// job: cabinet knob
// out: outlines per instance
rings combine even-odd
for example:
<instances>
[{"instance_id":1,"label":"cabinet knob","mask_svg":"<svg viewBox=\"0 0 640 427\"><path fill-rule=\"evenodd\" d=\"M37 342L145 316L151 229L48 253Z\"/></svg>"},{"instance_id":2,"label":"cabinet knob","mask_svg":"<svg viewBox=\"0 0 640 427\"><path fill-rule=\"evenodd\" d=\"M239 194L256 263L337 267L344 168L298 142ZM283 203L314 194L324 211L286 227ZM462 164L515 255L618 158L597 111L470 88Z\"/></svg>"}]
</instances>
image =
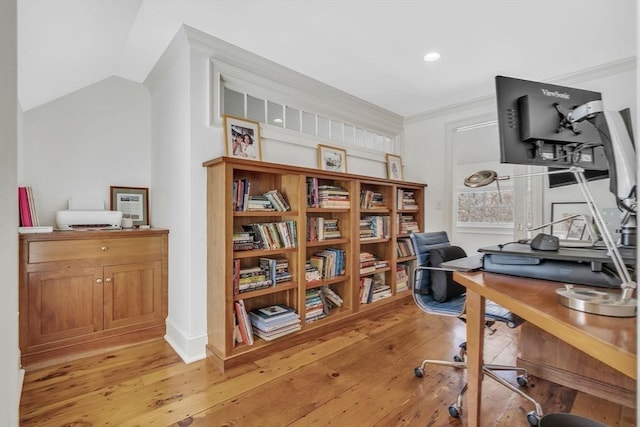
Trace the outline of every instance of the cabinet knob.
<instances>
[{"instance_id":1,"label":"cabinet knob","mask_svg":"<svg viewBox=\"0 0 640 427\"><path fill-rule=\"evenodd\" d=\"M96 278L96 283L101 284L103 283L103 279L102 278L98 278L97 280Z\"/></svg>"},{"instance_id":2,"label":"cabinet knob","mask_svg":"<svg viewBox=\"0 0 640 427\"><path fill-rule=\"evenodd\" d=\"M108 250L108 246L101 246L101 251L106 251Z\"/></svg>"},{"instance_id":3,"label":"cabinet knob","mask_svg":"<svg viewBox=\"0 0 640 427\"><path fill-rule=\"evenodd\" d=\"M110 277L106 278L105 281L106 283L110 283L112 282L112 278Z\"/></svg>"}]
</instances>

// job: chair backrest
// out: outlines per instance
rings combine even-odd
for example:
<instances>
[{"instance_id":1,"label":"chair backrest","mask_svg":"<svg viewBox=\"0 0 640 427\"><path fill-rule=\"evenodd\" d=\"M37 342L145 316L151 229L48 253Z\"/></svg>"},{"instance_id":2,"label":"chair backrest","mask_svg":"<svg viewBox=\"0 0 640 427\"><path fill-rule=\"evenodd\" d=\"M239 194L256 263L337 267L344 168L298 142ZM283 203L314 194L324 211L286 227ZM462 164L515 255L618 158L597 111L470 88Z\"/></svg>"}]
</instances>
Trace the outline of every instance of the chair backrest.
<instances>
[{"instance_id":1,"label":"chair backrest","mask_svg":"<svg viewBox=\"0 0 640 427\"><path fill-rule=\"evenodd\" d=\"M412 233L410 236L417 259L417 266L426 266L429 260L429 252L433 249L447 247L451 246L447 233L444 231L440 231L436 232L432 232ZM418 293L429 293L430 285L430 275L428 271L418 271L416 281L413 285Z\"/></svg>"}]
</instances>

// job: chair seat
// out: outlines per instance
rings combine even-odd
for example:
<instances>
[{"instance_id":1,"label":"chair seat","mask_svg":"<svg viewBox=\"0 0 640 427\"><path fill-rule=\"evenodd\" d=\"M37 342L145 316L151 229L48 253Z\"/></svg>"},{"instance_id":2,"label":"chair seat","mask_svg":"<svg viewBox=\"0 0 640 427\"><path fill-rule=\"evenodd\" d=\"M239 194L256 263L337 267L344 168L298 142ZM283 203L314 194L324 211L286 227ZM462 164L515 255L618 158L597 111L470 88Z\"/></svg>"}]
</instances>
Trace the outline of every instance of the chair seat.
<instances>
[{"instance_id":1,"label":"chair seat","mask_svg":"<svg viewBox=\"0 0 640 427\"><path fill-rule=\"evenodd\" d=\"M414 299L417 305L424 311L431 314L453 317L461 317L464 315L466 294L459 295L445 302L439 302L435 300L431 294L426 294L414 293ZM497 304L491 301L487 300L485 306L485 320L497 321L506 323L509 328L514 328L523 323L523 319Z\"/></svg>"}]
</instances>

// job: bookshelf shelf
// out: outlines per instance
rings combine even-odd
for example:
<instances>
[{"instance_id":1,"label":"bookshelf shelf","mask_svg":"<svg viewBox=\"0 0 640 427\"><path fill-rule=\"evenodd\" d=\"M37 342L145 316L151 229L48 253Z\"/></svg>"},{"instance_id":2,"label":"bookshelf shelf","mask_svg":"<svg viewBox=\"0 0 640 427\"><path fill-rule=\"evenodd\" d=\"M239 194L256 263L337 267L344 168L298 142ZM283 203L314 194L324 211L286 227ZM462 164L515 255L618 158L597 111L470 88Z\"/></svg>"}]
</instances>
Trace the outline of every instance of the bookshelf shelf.
<instances>
[{"instance_id":1,"label":"bookshelf shelf","mask_svg":"<svg viewBox=\"0 0 640 427\"><path fill-rule=\"evenodd\" d=\"M222 370L318 336L357 318L359 313L369 313L405 300L411 293L396 288L396 269L401 262L403 270L415 263L415 257L398 255L398 239L410 236L399 232L400 214L412 216L411 221L423 230L424 184L393 181L377 178L226 157L220 157L204 163L207 170L207 258L207 318L208 348L216 365ZM247 314L280 305L296 313L301 326L282 336L267 334L268 340L246 333L257 333L255 323L249 323ZM386 298L362 303L360 280L366 276L382 282L389 289ZM248 206L258 206L265 201L269 192L281 194L289 208L281 211L241 210ZM378 260L386 260L387 266L361 276L359 255L363 251L374 253ZM294 246L263 249L258 247L276 246L271 240L286 240ZM407 204L412 202L418 209L400 209L399 194ZM264 229L270 227L270 232L265 234ZM238 292L253 287L257 289Z\"/></svg>"}]
</instances>

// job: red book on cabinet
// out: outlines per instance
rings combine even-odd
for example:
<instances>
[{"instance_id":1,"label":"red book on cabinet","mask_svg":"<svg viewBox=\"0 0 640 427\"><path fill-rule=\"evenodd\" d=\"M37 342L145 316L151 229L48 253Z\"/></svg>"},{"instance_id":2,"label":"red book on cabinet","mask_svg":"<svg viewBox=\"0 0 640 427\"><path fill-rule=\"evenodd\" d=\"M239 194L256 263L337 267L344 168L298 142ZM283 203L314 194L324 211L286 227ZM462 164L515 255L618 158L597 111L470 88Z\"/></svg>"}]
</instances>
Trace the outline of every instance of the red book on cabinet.
<instances>
[{"instance_id":1,"label":"red book on cabinet","mask_svg":"<svg viewBox=\"0 0 640 427\"><path fill-rule=\"evenodd\" d=\"M31 227L33 226L28 196L28 192L26 187L18 187L19 208L20 220L20 225L24 227Z\"/></svg>"}]
</instances>

